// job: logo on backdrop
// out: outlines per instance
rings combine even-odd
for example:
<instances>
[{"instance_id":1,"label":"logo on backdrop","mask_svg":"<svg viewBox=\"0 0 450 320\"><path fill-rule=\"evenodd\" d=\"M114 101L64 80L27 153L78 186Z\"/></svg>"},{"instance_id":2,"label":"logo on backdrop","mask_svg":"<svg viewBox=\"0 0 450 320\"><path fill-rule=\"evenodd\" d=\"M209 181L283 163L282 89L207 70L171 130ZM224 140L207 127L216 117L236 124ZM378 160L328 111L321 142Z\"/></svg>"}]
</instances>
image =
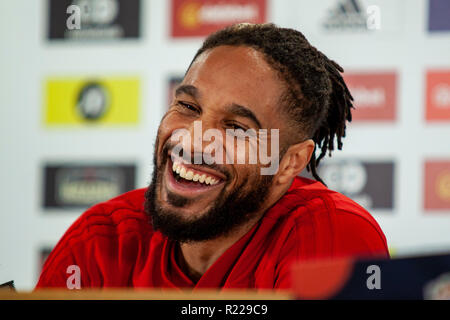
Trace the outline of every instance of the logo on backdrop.
<instances>
[{"instance_id":1,"label":"logo on backdrop","mask_svg":"<svg viewBox=\"0 0 450 320\"><path fill-rule=\"evenodd\" d=\"M449 16L450 10L450 1L446 0L429 0L428 21L428 30L431 32L450 31L450 20Z\"/></svg>"},{"instance_id":2,"label":"logo on backdrop","mask_svg":"<svg viewBox=\"0 0 450 320\"><path fill-rule=\"evenodd\" d=\"M438 160L434 161L426 161L424 168L425 172L424 195L424 208L433 210L434 209L450 209L450 160Z\"/></svg>"},{"instance_id":3,"label":"logo on backdrop","mask_svg":"<svg viewBox=\"0 0 450 320\"><path fill-rule=\"evenodd\" d=\"M46 83L45 121L47 125L72 125L95 124L125 124L132 125L138 123L139 109L139 79L135 78L130 78L123 77L119 78L104 78L93 80L78 78L59 78L49 79Z\"/></svg>"},{"instance_id":4,"label":"logo on backdrop","mask_svg":"<svg viewBox=\"0 0 450 320\"><path fill-rule=\"evenodd\" d=\"M86 83L80 91L78 97L76 106L81 117L87 120L97 120L103 117L110 104L109 94L106 88L100 84L94 82L92 83Z\"/></svg>"},{"instance_id":5,"label":"logo on backdrop","mask_svg":"<svg viewBox=\"0 0 450 320\"><path fill-rule=\"evenodd\" d=\"M318 173L330 189L337 191L347 196L362 206L367 209L393 209L394 189L394 164L392 161L380 162L368 162L356 160L330 160L327 162L321 163L318 169ZM301 175L311 178L311 175L305 170Z\"/></svg>"},{"instance_id":6,"label":"logo on backdrop","mask_svg":"<svg viewBox=\"0 0 450 320\"><path fill-rule=\"evenodd\" d=\"M450 121L450 70L444 71L445 70L439 71L428 71L426 75L426 121Z\"/></svg>"},{"instance_id":7,"label":"logo on backdrop","mask_svg":"<svg viewBox=\"0 0 450 320\"><path fill-rule=\"evenodd\" d=\"M359 0L339 0L335 5L335 6L328 10L326 17L323 22L323 27L327 30L352 30L356 31L379 30L381 27L381 12L379 7L375 5L363 6Z\"/></svg>"},{"instance_id":8,"label":"logo on backdrop","mask_svg":"<svg viewBox=\"0 0 450 320\"><path fill-rule=\"evenodd\" d=\"M172 37L197 37L206 36L215 31L231 24L246 22L251 23L262 23L266 22L266 16L267 0L230 0L226 1L218 0L172 0L171 7L171 33Z\"/></svg>"},{"instance_id":9,"label":"logo on backdrop","mask_svg":"<svg viewBox=\"0 0 450 320\"><path fill-rule=\"evenodd\" d=\"M135 189L135 175L136 169L134 165L79 165L81 164L71 165L64 164L60 165L47 165L44 169L44 197L43 202L45 208L53 208L88 207L100 202L105 201L125 192Z\"/></svg>"},{"instance_id":10,"label":"logo on backdrop","mask_svg":"<svg viewBox=\"0 0 450 320\"><path fill-rule=\"evenodd\" d=\"M48 5L48 17L49 21L48 34L48 39L97 39L132 38L139 38L140 12L140 0L49 0Z\"/></svg>"},{"instance_id":11,"label":"logo on backdrop","mask_svg":"<svg viewBox=\"0 0 450 320\"><path fill-rule=\"evenodd\" d=\"M396 118L396 109L397 77L395 72L373 73L350 73L344 73L344 78L354 99L354 103L355 109L352 113L353 120L358 121L394 121Z\"/></svg>"}]
</instances>

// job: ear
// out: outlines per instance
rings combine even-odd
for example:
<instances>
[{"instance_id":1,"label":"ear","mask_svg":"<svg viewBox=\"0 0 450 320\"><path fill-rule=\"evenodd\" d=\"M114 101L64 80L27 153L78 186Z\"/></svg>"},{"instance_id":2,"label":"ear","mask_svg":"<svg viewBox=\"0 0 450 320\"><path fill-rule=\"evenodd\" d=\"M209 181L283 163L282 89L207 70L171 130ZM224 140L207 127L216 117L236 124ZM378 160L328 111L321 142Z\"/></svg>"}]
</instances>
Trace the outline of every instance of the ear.
<instances>
[{"instance_id":1,"label":"ear","mask_svg":"<svg viewBox=\"0 0 450 320\"><path fill-rule=\"evenodd\" d=\"M315 147L315 143L311 138L300 143L290 146L283 157L280 163L279 169L277 174L276 181L280 184L284 184L288 183L293 179L306 167L309 162Z\"/></svg>"}]
</instances>

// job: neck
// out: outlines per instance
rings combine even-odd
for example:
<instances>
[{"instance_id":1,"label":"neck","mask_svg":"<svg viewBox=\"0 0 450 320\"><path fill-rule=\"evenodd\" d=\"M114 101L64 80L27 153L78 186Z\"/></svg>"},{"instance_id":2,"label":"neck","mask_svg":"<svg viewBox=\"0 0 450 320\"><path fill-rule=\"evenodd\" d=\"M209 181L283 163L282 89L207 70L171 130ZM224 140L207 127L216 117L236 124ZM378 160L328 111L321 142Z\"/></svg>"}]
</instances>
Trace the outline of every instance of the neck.
<instances>
[{"instance_id":1,"label":"neck","mask_svg":"<svg viewBox=\"0 0 450 320\"><path fill-rule=\"evenodd\" d=\"M211 240L195 242L180 243L178 252L177 253L177 261L182 270L196 283L202 276L222 254L242 237L259 221L266 211L282 197L289 187L289 185L273 191L267 200L266 205L255 214L255 217L226 235Z\"/></svg>"},{"instance_id":2,"label":"neck","mask_svg":"<svg viewBox=\"0 0 450 320\"><path fill-rule=\"evenodd\" d=\"M182 243L178 244L180 249L178 252L177 260L182 270L196 283L201 277L222 254L248 232L257 222L261 218L262 214L257 216L257 219L252 220L241 226L237 229L224 236L205 241Z\"/></svg>"}]
</instances>

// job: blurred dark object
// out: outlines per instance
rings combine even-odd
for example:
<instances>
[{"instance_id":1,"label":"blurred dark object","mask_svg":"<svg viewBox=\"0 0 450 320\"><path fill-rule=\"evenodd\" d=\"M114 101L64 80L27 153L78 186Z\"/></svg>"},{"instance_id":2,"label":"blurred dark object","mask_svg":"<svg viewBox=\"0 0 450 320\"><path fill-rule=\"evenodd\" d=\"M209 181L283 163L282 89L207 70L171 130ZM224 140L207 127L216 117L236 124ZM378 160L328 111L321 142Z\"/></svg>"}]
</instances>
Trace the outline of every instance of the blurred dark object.
<instances>
[{"instance_id":1,"label":"blurred dark object","mask_svg":"<svg viewBox=\"0 0 450 320\"><path fill-rule=\"evenodd\" d=\"M388 259L354 259L346 258L317 260L297 263L293 268L293 277L294 293L298 299L325 299L350 300L354 299L363 300L395 300L399 299L426 300L450 300L450 253Z\"/></svg>"},{"instance_id":2,"label":"blurred dark object","mask_svg":"<svg viewBox=\"0 0 450 320\"><path fill-rule=\"evenodd\" d=\"M15 290L14 281L12 280L5 283L1 284L0 285L0 290L5 289L13 291L17 291Z\"/></svg>"}]
</instances>

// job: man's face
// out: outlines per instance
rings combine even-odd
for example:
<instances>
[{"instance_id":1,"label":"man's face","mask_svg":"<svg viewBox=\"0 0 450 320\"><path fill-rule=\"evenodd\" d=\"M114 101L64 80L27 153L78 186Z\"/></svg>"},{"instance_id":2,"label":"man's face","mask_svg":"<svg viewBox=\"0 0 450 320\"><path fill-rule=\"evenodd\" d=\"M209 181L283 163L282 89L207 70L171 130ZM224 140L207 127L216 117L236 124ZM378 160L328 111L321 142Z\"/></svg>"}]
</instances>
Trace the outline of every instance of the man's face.
<instances>
[{"instance_id":1,"label":"man's face","mask_svg":"<svg viewBox=\"0 0 450 320\"><path fill-rule=\"evenodd\" d=\"M258 149L263 143L260 134L254 139L239 135L239 129L245 131L251 129L258 133L260 129L267 129L267 139L269 151L272 138L270 129L280 129L284 124L279 113L279 98L284 89L283 84L278 75L267 63L260 52L248 47L219 46L200 55L192 65L181 84L176 91L170 108L163 118L159 128L155 149L155 166L151 185L146 196L147 206L153 221L154 228L160 230L171 238L181 241L198 241L211 239L227 233L251 219L257 211L264 207L274 176L263 176L260 172L262 165L258 158L257 163L248 163L252 152L258 154ZM219 163L207 164L205 149L212 141L218 142L223 150ZM183 140L181 154L175 154L174 147L178 144L173 139L174 133L180 130L190 133L191 140ZM202 134L209 129L214 129L222 135L207 142ZM194 158L205 153L201 164L194 164ZM239 140L245 144L245 155L237 147ZM237 164L237 158L244 156L245 164ZM200 135L193 129L201 123ZM235 130L234 136L230 138L230 130ZM201 140L194 141L196 135ZM189 164L186 156L191 156ZM216 155L216 149L211 156Z\"/></svg>"}]
</instances>

